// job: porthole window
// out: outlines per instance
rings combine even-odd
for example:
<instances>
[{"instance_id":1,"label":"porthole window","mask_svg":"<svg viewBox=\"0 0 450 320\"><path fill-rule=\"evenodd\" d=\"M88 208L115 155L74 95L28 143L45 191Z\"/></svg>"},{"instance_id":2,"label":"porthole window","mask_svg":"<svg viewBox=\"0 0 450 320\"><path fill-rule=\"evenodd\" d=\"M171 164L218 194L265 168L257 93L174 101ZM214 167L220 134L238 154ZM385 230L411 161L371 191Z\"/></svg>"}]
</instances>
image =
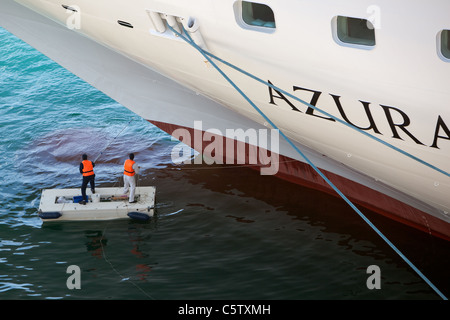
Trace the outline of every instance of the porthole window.
<instances>
[{"instance_id":1,"label":"porthole window","mask_svg":"<svg viewBox=\"0 0 450 320\"><path fill-rule=\"evenodd\" d=\"M242 19L247 25L252 26L267 28L276 28L274 14L272 9L268 6L264 4L257 3L245 1L242 1Z\"/></svg>"},{"instance_id":2,"label":"porthole window","mask_svg":"<svg viewBox=\"0 0 450 320\"><path fill-rule=\"evenodd\" d=\"M372 23L365 19L356 18L341 16L337 16L337 20L336 31L338 39L343 43L351 44L355 45L368 46L370 47L375 46L375 29Z\"/></svg>"},{"instance_id":3,"label":"porthole window","mask_svg":"<svg viewBox=\"0 0 450 320\"><path fill-rule=\"evenodd\" d=\"M443 57L447 59L450 59L450 30L443 30L441 31L440 40L440 51Z\"/></svg>"}]
</instances>

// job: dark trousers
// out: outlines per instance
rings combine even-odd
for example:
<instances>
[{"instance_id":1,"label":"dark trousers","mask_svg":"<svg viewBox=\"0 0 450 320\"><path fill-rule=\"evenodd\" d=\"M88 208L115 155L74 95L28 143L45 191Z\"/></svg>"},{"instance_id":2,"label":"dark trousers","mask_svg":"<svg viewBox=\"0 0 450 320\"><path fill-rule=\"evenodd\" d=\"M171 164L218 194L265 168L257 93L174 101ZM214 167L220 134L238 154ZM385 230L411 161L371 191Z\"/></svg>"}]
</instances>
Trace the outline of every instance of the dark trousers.
<instances>
[{"instance_id":1,"label":"dark trousers","mask_svg":"<svg viewBox=\"0 0 450 320\"><path fill-rule=\"evenodd\" d=\"M90 183L91 190L94 191L95 189L95 174L93 175L87 176L83 176L83 180L81 188L81 192L82 194L83 200L87 202L88 199L86 195L86 189L88 184Z\"/></svg>"}]
</instances>

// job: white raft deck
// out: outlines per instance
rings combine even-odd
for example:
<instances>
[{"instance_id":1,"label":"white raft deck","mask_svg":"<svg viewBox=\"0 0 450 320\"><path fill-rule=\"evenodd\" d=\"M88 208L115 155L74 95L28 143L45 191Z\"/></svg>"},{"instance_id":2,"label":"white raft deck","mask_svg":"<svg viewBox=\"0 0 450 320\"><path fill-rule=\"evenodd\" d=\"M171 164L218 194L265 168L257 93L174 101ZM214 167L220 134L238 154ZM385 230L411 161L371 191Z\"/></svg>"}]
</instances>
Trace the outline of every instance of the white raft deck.
<instances>
[{"instance_id":1,"label":"white raft deck","mask_svg":"<svg viewBox=\"0 0 450 320\"><path fill-rule=\"evenodd\" d=\"M77 202L77 199L81 198L81 192L80 188L68 189L44 189L42 192L39 209L39 217L44 221L76 221L99 220L108 220L130 218L141 220L148 220L154 213L155 194L156 188L152 186L147 187L137 187L135 193L136 203L129 203L128 198L128 194L123 194L123 188L96 188L96 193L92 194L89 188L86 190L89 201L84 205Z\"/></svg>"}]
</instances>

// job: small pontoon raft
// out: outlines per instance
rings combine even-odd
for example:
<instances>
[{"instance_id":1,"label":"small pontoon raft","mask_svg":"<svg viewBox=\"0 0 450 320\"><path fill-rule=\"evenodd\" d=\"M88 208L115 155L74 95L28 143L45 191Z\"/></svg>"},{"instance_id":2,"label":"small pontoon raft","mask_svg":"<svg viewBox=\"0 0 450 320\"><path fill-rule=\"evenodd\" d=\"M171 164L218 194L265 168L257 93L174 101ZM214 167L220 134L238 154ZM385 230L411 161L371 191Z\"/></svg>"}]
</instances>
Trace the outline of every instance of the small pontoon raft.
<instances>
[{"instance_id":1,"label":"small pontoon raft","mask_svg":"<svg viewBox=\"0 0 450 320\"><path fill-rule=\"evenodd\" d=\"M87 190L88 202L84 205L79 203L81 200L81 192L80 188L72 189L43 189L41 197L39 211L39 217L44 221L57 221L70 220L74 221L93 220L109 220L125 218L131 218L141 220L147 220L154 215L155 187L151 186L149 187L137 187L135 194L135 203L129 203L128 199L128 195L123 194L123 188L96 188L96 193L92 194L89 189Z\"/></svg>"}]
</instances>

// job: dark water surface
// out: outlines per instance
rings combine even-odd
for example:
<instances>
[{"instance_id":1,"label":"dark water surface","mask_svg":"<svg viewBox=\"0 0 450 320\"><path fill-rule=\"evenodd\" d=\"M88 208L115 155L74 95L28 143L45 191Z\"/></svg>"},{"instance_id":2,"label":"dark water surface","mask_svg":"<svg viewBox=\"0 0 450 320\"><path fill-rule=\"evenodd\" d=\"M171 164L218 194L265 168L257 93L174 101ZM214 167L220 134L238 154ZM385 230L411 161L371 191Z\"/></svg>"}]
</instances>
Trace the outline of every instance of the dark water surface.
<instances>
[{"instance_id":1,"label":"dark water surface","mask_svg":"<svg viewBox=\"0 0 450 320\"><path fill-rule=\"evenodd\" d=\"M129 111L0 28L0 210L0 299L315 299L441 299L343 200L268 176L260 176L258 171L240 167L195 165L179 167L172 164L170 153L176 142L157 128ZM112 141L97 162L96 173L98 186L121 186L121 166L129 152L135 152L137 161L143 169L137 185L155 185L157 189L157 216L147 223L128 220L101 222L56 222L43 224L37 215L42 188L78 188L82 182L77 168L84 151L94 158ZM450 294L448 243L363 211L402 252L446 295ZM366 281L369 276L366 271L369 265L378 265L381 271L381 289L368 290ZM75 264L81 269L81 289L69 290L66 283L69 276L66 268Z\"/></svg>"}]
</instances>

